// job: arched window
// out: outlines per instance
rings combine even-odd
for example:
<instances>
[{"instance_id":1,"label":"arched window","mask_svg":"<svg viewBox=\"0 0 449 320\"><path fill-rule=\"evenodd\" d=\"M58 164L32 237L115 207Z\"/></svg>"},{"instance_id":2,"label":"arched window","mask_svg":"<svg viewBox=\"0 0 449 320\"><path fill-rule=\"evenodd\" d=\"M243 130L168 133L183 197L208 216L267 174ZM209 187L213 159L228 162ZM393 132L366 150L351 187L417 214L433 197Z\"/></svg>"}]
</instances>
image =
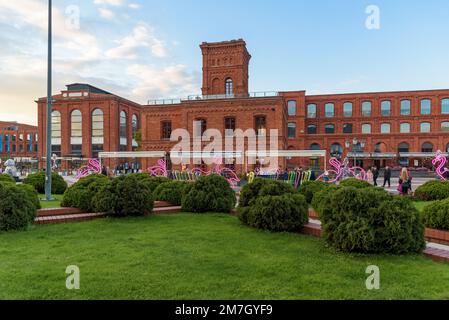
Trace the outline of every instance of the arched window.
<instances>
[{"instance_id":1,"label":"arched window","mask_svg":"<svg viewBox=\"0 0 449 320\"><path fill-rule=\"evenodd\" d=\"M307 129L307 133L310 134L317 134L317 126L315 125L308 125Z\"/></svg>"},{"instance_id":2,"label":"arched window","mask_svg":"<svg viewBox=\"0 0 449 320\"><path fill-rule=\"evenodd\" d=\"M379 153L386 152L387 150L386 144L382 142L380 142L376 144L374 150L375 153Z\"/></svg>"},{"instance_id":3,"label":"arched window","mask_svg":"<svg viewBox=\"0 0 449 320\"><path fill-rule=\"evenodd\" d=\"M371 124L362 124L362 134L370 134L371 132Z\"/></svg>"},{"instance_id":4,"label":"arched window","mask_svg":"<svg viewBox=\"0 0 449 320\"><path fill-rule=\"evenodd\" d=\"M390 123L382 123L381 126L381 133L384 134L389 134L391 131L391 127Z\"/></svg>"},{"instance_id":5,"label":"arched window","mask_svg":"<svg viewBox=\"0 0 449 320\"><path fill-rule=\"evenodd\" d=\"M371 116L372 108L372 103L369 101L365 101L363 102L362 103L362 116Z\"/></svg>"},{"instance_id":6,"label":"arched window","mask_svg":"<svg viewBox=\"0 0 449 320\"><path fill-rule=\"evenodd\" d=\"M403 115L410 115L411 113L411 101L409 100L403 100L401 101L400 110L400 114Z\"/></svg>"},{"instance_id":7,"label":"arched window","mask_svg":"<svg viewBox=\"0 0 449 320\"><path fill-rule=\"evenodd\" d=\"M433 152L434 147L432 143L428 142L424 142L426 143L423 143L421 150L421 152L429 153Z\"/></svg>"},{"instance_id":8,"label":"arched window","mask_svg":"<svg viewBox=\"0 0 449 320\"><path fill-rule=\"evenodd\" d=\"M344 117L352 117L353 111L353 104L350 102L345 102L343 105L343 113Z\"/></svg>"},{"instance_id":9,"label":"arched window","mask_svg":"<svg viewBox=\"0 0 449 320\"><path fill-rule=\"evenodd\" d=\"M288 115L291 116L295 116L296 114L296 112L297 104L295 100L291 100L289 101L288 102Z\"/></svg>"},{"instance_id":10,"label":"arched window","mask_svg":"<svg viewBox=\"0 0 449 320\"><path fill-rule=\"evenodd\" d=\"M52 140L52 154L56 154L56 156L60 157L61 155L61 113L58 111L53 111L51 115L52 129L51 142Z\"/></svg>"},{"instance_id":11,"label":"arched window","mask_svg":"<svg viewBox=\"0 0 449 320\"><path fill-rule=\"evenodd\" d=\"M307 107L307 117L310 118L316 118L317 114L317 108L316 104L309 104Z\"/></svg>"},{"instance_id":12,"label":"arched window","mask_svg":"<svg viewBox=\"0 0 449 320\"><path fill-rule=\"evenodd\" d=\"M136 114L133 114L132 117L132 145L133 151L136 151L138 147L137 136L139 125L138 118Z\"/></svg>"},{"instance_id":13,"label":"arched window","mask_svg":"<svg viewBox=\"0 0 449 320\"><path fill-rule=\"evenodd\" d=\"M441 131L445 132L449 132L449 122L442 122L441 125Z\"/></svg>"},{"instance_id":14,"label":"arched window","mask_svg":"<svg viewBox=\"0 0 449 320\"><path fill-rule=\"evenodd\" d=\"M341 158L341 157L343 153L343 147L338 143L333 143L330 148L330 152L331 156L335 157L336 158Z\"/></svg>"},{"instance_id":15,"label":"arched window","mask_svg":"<svg viewBox=\"0 0 449 320\"><path fill-rule=\"evenodd\" d=\"M405 153L409 152L409 144L405 142L403 142L398 145L398 152L401 153Z\"/></svg>"},{"instance_id":16,"label":"arched window","mask_svg":"<svg viewBox=\"0 0 449 320\"><path fill-rule=\"evenodd\" d=\"M288 137L289 139L293 139L296 138L296 123L288 123Z\"/></svg>"},{"instance_id":17,"label":"arched window","mask_svg":"<svg viewBox=\"0 0 449 320\"><path fill-rule=\"evenodd\" d=\"M81 155L82 151L82 114L80 110L73 110L71 114L71 154Z\"/></svg>"},{"instance_id":18,"label":"arched window","mask_svg":"<svg viewBox=\"0 0 449 320\"><path fill-rule=\"evenodd\" d=\"M384 116L390 116L391 114L391 101L387 100L385 100L381 102L381 115Z\"/></svg>"},{"instance_id":19,"label":"arched window","mask_svg":"<svg viewBox=\"0 0 449 320\"><path fill-rule=\"evenodd\" d=\"M430 133L431 131L431 123L427 122L422 122L420 125L420 132L423 133Z\"/></svg>"},{"instance_id":20,"label":"arched window","mask_svg":"<svg viewBox=\"0 0 449 320\"><path fill-rule=\"evenodd\" d=\"M401 123L400 126L400 133L410 133L410 123Z\"/></svg>"},{"instance_id":21,"label":"arched window","mask_svg":"<svg viewBox=\"0 0 449 320\"><path fill-rule=\"evenodd\" d=\"M120 151L126 151L127 149L127 117L126 112L122 111L120 113L120 118L119 122L120 124L119 128L120 144Z\"/></svg>"},{"instance_id":22,"label":"arched window","mask_svg":"<svg viewBox=\"0 0 449 320\"><path fill-rule=\"evenodd\" d=\"M227 78L225 81L225 94L228 95L233 95L233 82L231 78Z\"/></svg>"},{"instance_id":23,"label":"arched window","mask_svg":"<svg viewBox=\"0 0 449 320\"><path fill-rule=\"evenodd\" d=\"M92 157L94 158L98 158L98 153L103 151L104 139L104 115L102 110L100 109L95 109L92 113L92 149Z\"/></svg>"},{"instance_id":24,"label":"arched window","mask_svg":"<svg viewBox=\"0 0 449 320\"><path fill-rule=\"evenodd\" d=\"M444 114L449 114L449 99L442 99L441 104L441 113Z\"/></svg>"},{"instance_id":25,"label":"arched window","mask_svg":"<svg viewBox=\"0 0 449 320\"><path fill-rule=\"evenodd\" d=\"M430 115L431 113L431 100L429 99L422 99L420 103L421 105L420 104L421 111L421 115Z\"/></svg>"},{"instance_id":26,"label":"arched window","mask_svg":"<svg viewBox=\"0 0 449 320\"><path fill-rule=\"evenodd\" d=\"M335 108L333 103L326 103L325 106L325 117L331 118L329 117L334 117L334 110Z\"/></svg>"},{"instance_id":27,"label":"arched window","mask_svg":"<svg viewBox=\"0 0 449 320\"><path fill-rule=\"evenodd\" d=\"M326 124L325 127L325 133L328 134L334 134L335 132L335 125L331 124Z\"/></svg>"},{"instance_id":28,"label":"arched window","mask_svg":"<svg viewBox=\"0 0 449 320\"><path fill-rule=\"evenodd\" d=\"M321 148L319 144L318 143L314 143L310 145L310 150L321 150Z\"/></svg>"}]
</instances>

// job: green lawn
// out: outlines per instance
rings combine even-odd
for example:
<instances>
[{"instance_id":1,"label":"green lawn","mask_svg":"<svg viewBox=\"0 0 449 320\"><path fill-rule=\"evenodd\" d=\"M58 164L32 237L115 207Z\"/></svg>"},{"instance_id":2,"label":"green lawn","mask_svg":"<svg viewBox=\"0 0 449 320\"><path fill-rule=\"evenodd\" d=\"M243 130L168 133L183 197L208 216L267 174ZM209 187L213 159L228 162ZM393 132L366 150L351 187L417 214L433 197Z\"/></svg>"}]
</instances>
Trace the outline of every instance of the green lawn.
<instances>
[{"instance_id":1,"label":"green lawn","mask_svg":"<svg viewBox=\"0 0 449 320\"><path fill-rule=\"evenodd\" d=\"M39 194L39 198L41 199L41 206L43 208L59 208L63 197L63 195L52 195L52 197L56 200L52 201L43 201L42 199L45 199L45 195L43 194Z\"/></svg>"},{"instance_id":2,"label":"green lawn","mask_svg":"<svg viewBox=\"0 0 449 320\"><path fill-rule=\"evenodd\" d=\"M213 299L443 299L449 299L449 264L437 263L420 255L396 256L369 256L338 253L326 247L323 240L299 234L284 234L264 232L241 225L236 217L216 214L208 215L179 214L172 215L119 219L102 219L88 222L41 226L34 226L27 232L0 234L0 299ZM370 265L379 265L381 274L381 290L368 291L365 287L365 268ZM66 277L65 270L68 265L78 265L81 272L81 290L67 290L65 286Z\"/></svg>"}]
</instances>

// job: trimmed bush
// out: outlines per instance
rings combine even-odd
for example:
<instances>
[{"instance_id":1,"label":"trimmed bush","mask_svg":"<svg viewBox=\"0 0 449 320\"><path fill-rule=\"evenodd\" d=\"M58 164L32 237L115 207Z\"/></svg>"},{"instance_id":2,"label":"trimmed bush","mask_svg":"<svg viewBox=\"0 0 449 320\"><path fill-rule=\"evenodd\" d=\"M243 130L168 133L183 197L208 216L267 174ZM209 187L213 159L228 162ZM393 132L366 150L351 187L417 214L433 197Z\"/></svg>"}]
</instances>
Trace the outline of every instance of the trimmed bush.
<instances>
[{"instance_id":1,"label":"trimmed bush","mask_svg":"<svg viewBox=\"0 0 449 320\"><path fill-rule=\"evenodd\" d=\"M30 202L33 203L36 209L41 209L41 205L38 192L33 188L33 186L25 184L18 184L17 187L22 190L25 191L27 197Z\"/></svg>"},{"instance_id":2,"label":"trimmed bush","mask_svg":"<svg viewBox=\"0 0 449 320\"><path fill-rule=\"evenodd\" d=\"M36 215L36 204L31 199L30 194L23 188L21 188L11 183L0 183L0 231L24 230L32 223Z\"/></svg>"},{"instance_id":3,"label":"trimmed bush","mask_svg":"<svg viewBox=\"0 0 449 320\"><path fill-rule=\"evenodd\" d=\"M107 184L109 180L106 176L97 174L93 174L86 177L82 178L66 190L63 197L61 204L62 207L71 207L78 208L85 212L95 212L95 207L93 201L94 196Z\"/></svg>"},{"instance_id":4,"label":"trimmed bush","mask_svg":"<svg viewBox=\"0 0 449 320\"><path fill-rule=\"evenodd\" d=\"M444 199L446 200L436 201L426 206L425 207L422 213L423 221L426 227L434 229L443 230L449 231L449 199Z\"/></svg>"},{"instance_id":5,"label":"trimmed bush","mask_svg":"<svg viewBox=\"0 0 449 320\"><path fill-rule=\"evenodd\" d=\"M118 216L122 217L127 216L141 216L153 213L152 212L154 203L151 191L135 176L130 175L128 176L121 176L112 180L102 187L100 191L93 197L92 201L96 212L105 212L113 216Z\"/></svg>"},{"instance_id":6,"label":"trimmed bush","mask_svg":"<svg viewBox=\"0 0 449 320\"><path fill-rule=\"evenodd\" d=\"M331 184L321 181L304 181L300 186L298 190L301 194L305 196L306 201L310 204L312 201L314 194L319 192L323 190L329 186Z\"/></svg>"},{"instance_id":7,"label":"trimmed bush","mask_svg":"<svg viewBox=\"0 0 449 320\"><path fill-rule=\"evenodd\" d=\"M146 185L146 186L152 193L160 184L169 182L171 181L169 178L156 176L150 176L149 174L145 173L136 173L134 174L129 174L129 176L133 176Z\"/></svg>"},{"instance_id":8,"label":"trimmed bush","mask_svg":"<svg viewBox=\"0 0 449 320\"><path fill-rule=\"evenodd\" d=\"M303 195L297 194L272 195L258 197L251 206L239 208L239 216L241 221L250 226L260 229L279 232L284 232L299 231L308 221L308 205Z\"/></svg>"},{"instance_id":9,"label":"trimmed bush","mask_svg":"<svg viewBox=\"0 0 449 320\"><path fill-rule=\"evenodd\" d=\"M276 196L274 195L293 194L297 193L297 190L291 185L287 183L279 181L260 178L256 178L253 182L244 186L240 192L239 205L241 207L249 206L259 197L269 195Z\"/></svg>"},{"instance_id":10,"label":"trimmed bush","mask_svg":"<svg viewBox=\"0 0 449 320\"><path fill-rule=\"evenodd\" d=\"M424 233L424 227L421 221L419 213L408 198L399 197L395 198L383 190L374 188L365 188L359 189L347 187L332 193L326 206L321 211L320 216L325 238L328 243L340 250L348 252L377 253L386 253L401 254L409 252L420 252L425 248Z\"/></svg>"},{"instance_id":11,"label":"trimmed bush","mask_svg":"<svg viewBox=\"0 0 449 320\"><path fill-rule=\"evenodd\" d=\"M225 178L218 175L214 174L209 176L202 176L189 187L190 189L188 193L182 198L182 211L199 213L212 212L219 212L228 213L235 207L236 201L236 197L235 193Z\"/></svg>"},{"instance_id":12,"label":"trimmed bush","mask_svg":"<svg viewBox=\"0 0 449 320\"><path fill-rule=\"evenodd\" d=\"M449 198L449 181L437 180L433 180L427 182L416 189L414 194L416 198L421 200L428 201L441 200Z\"/></svg>"},{"instance_id":13,"label":"trimmed bush","mask_svg":"<svg viewBox=\"0 0 449 320\"><path fill-rule=\"evenodd\" d=\"M187 187L188 183L180 181L172 181L166 182L161 184L155 189L153 194L155 200L166 201L174 205L181 205L183 196Z\"/></svg>"},{"instance_id":14,"label":"trimmed bush","mask_svg":"<svg viewBox=\"0 0 449 320\"><path fill-rule=\"evenodd\" d=\"M340 186L349 187L353 187L359 189L364 188L373 187L369 182L362 180L361 180L354 178L349 178L342 180L339 184Z\"/></svg>"},{"instance_id":15,"label":"trimmed bush","mask_svg":"<svg viewBox=\"0 0 449 320\"><path fill-rule=\"evenodd\" d=\"M311 205L319 215L321 215L320 214L324 208L328 206L330 199L330 197L333 193L342 188L342 187L332 184L320 191L315 193L312 200Z\"/></svg>"},{"instance_id":16,"label":"trimmed bush","mask_svg":"<svg viewBox=\"0 0 449 320\"><path fill-rule=\"evenodd\" d=\"M11 176L8 174L0 174L0 182L5 182L16 183L15 179Z\"/></svg>"},{"instance_id":17,"label":"trimmed bush","mask_svg":"<svg viewBox=\"0 0 449 320\"><path fill-rule=\"evenodd\" d=\"M23 181L24 184L28 184L33 186L37 192L41 194L45 193L45 172L40 172L28 175ZM63 177L56 173L52 171L52 194L64 194L64 193L68 186Z\"/></svg>"}]
</instances>

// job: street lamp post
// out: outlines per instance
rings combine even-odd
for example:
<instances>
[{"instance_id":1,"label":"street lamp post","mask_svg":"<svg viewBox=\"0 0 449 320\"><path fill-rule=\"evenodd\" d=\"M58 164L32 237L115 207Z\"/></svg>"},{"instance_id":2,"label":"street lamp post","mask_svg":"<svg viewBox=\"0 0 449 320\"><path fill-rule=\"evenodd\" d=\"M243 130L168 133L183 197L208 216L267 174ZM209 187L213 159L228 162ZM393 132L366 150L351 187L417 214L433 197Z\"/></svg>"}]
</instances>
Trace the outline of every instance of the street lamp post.
<instances>
[{"instance_id":1,"label":"street lamp post","mask_svg":"<svg viewBox=\"0 0 449 320\"><path fill-rule=\"evenodd\" d=\"M52 159L51 158L51 130L52 132L51 124L52 102L52 0L49 0L48 7L48 45L47 78L47 105L46 138L46 168L45 191L45 200L49 201L52 199L51 194L51 186L52 182L51 175L52 170L51 163Z\"/></svg>"},{"instance_id":2,"label":"street lamp post","mask_svg":"<svg viewBox=\"0 0 449 320\"><path fill-rule=\"evenodd\" d=\"M359 145L362 150L365 146L365 141L363 140L359 141L357 138L353 138L352 143L352 150L354 161L354 166L357 166L357 157L358 147ZM351 142L350 141L346 141L345 144L346 149L348 149L348 151L351 146Z\"/></svg>"}]
</instances>

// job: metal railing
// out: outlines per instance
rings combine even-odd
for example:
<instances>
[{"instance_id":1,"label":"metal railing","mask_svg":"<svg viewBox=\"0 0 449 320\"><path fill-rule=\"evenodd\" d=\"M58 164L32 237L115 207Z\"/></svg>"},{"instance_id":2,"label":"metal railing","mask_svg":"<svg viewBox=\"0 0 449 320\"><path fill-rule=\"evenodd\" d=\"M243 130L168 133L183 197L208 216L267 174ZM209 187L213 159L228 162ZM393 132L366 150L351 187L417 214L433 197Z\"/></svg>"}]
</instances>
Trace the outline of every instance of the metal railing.
<instances>
[{"instance_id":1,"label":"metal railing","mask_svg":"<svg viewBox=\"0 0 449 320\"><path fill-rule=\"evenodd\" d=\"M256 98L271 97L275 97L279 96L279 92L273 91L267 91L265 92L253 92L246 94L228 94L206 95L190 95L185 99L175 98L177 99L166 99L148 100L148 105L169 105L178 104L184 101L194 101L215 100L226 99L249 98Z\"/></svg>"}]
</instances>

